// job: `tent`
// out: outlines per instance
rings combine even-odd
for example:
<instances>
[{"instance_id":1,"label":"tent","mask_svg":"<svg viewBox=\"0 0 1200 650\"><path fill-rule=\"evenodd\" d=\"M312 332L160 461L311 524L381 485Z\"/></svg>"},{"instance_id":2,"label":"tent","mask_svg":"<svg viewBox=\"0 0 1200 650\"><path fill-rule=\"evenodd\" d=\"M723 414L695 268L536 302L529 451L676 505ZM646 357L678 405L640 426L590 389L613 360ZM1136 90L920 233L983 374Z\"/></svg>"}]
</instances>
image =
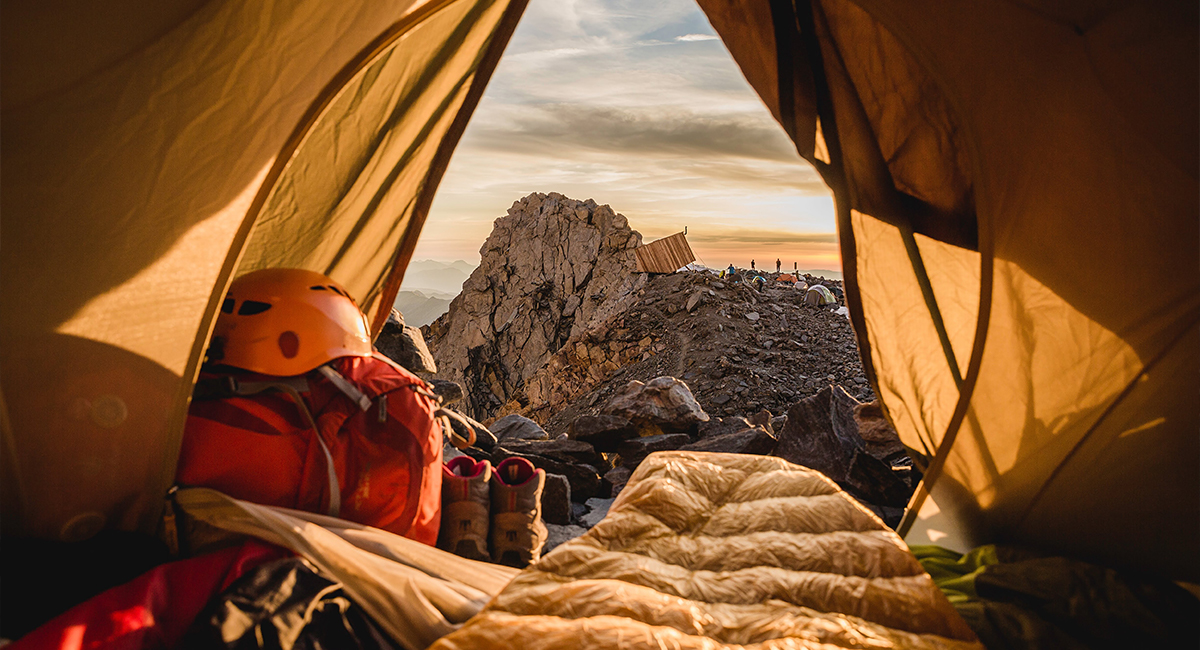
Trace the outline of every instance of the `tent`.
<instances>
[{"instance_id":1,"label":"tent","mask_svg":"<svg viewBox=\"0 0 1200 650\"><path fill-rule=\"evenodd\" d=\"M1196 405L1200 359L1200 224L1197 9L1194 3L1062 3L835 0L741 4L699 0L750 82L806 158L818 169L835 194L848 306L871 382L905 444L926 457L925 478L900 527L910 543L937 542L964 548L995 540L1025 544L1107 564L1143 569L1194 581L1200 576L1200 415ZM1104 288L1115 271L1127 285L1154 289L1136 302L1114 299Z\"/></svg>"},{"instance_id":2,"label":"tent","mask_svg":"<svg viewBox=\"0 0 1200 650\"><path fill-rule=\"evenodd\" d=\"M904 442L924 458L926 477L902 525L910 537L966 546L999 539L1194 581L1200 578L1200 417L1195 400L1200 353L1200 220L1198 176L1197 7L1185 2L1144 4L1065 1L1038 7L1013 1L881 0L698 2L769 110L835 193L848 303L869 378ZM449 158L525 6L523 0L256 3L124 1L51 12L34 2L4 4L0 192L5 247L0 259L0 420L4 533L63 540L83 539L104 528L154 531L173 475L189 396L221 297L234 274L271 266L304 267L329 274L351 291L380 331ZM1114 299L1108 289L1115 270L1126 284L1148 288L1136 302Z\"/></svg>"},{"instance_id":3,"label":"tent","mask_svg":"<svg viewBox=\"0 0 1200 650\"><path fill-rule=\"evenodd\" d=\"M809 305L818 306L823 306L837 303L837 299L829 289L823 285L817 284L808 288L805 294L805 303Z\"/></svg>"}]
</instances>

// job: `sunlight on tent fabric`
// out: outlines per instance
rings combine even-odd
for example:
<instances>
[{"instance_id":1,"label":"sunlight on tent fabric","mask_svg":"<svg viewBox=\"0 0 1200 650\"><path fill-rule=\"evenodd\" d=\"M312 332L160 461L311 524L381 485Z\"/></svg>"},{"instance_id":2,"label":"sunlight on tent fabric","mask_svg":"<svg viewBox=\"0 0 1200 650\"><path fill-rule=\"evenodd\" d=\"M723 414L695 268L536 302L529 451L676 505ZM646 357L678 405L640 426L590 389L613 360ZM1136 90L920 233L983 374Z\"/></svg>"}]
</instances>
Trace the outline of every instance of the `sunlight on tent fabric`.
<instances>
[{"instance_id":1,"label":"sunlight on tent fabric","mask_svg":"<svg viewBox=\"0 0 1200 650\"><path fill-rule=\"evenodd\" d=\"M972 408L982 426L965 420L950 463L963 463L953 472L976 494L983 496L994 482L1013 483L1036 465L1041 473L1050 471L1101 416L1102 412L1143 370L1135 350L1113 333L1096 323L1014 264L996 259L991 316L979 381L972 397ZM982 436L990 442L984 451L977 442ZM1015 477L1004 477L1021 465ZM981 469L991 465L999 475ZM992 503L980 502L985 509Z\"/></svg>"},{"instance_id":2,"label":"sunlight on tent fabric","mask_svg":"<svg viewBox=\"0 0 1200 650\"><path fill-rule=\"evenodd\" d=\"M1166 422L1166 417L1159 417L1139 426L1126 430L1119 434L1118 438L1125 438L1143 432L1151 430L1158 427Z\"/></svg>"},{"instance_id":3,"label":"sunlight on tent fabric","mask_svg":"<svg viewBox=\"0 0 1200 650\"><path fill-rule=\"evenodd\" d=\"M502 2L459 2L446 5L408 26L399 37L362 66L330 102L305 135L265 203L238 268L238 274L269 267L303 268L320 271L345 285L372 322L380 322L391 308L383 296L399 251L421 228L420 200L430 181L429 171L466 100L482 56L509 4Z\"/></svg>"},{"instance_id":4,"label":"sunlight on tent fabric","mask_svg":"<svg viewBox=\"0 0 1200 650\"><path fill-rule=\"evenodd\" d=\"M958 388L912 267L899 228L854 210L851 218L858 244L858 282L863 295L863 308L870 338L872 362L883 371L878 374L880 394L904 443L931 456L946 429L959 398ZM978 313L980 262L978 253L918 236L916 241L924 259L960 373L964 375L970 358Z\"/></svg>"},{"instance_id":5,"label":"sunlight on tent fabric","mask_svg":"<svg viewBox=\"0 0 1200 650\"><path fill-rule=\"evenodd\" d=\"M211 252L226 247L241 223L274 160L270 159L250 182L224 209L194 225L160 258L120 285L90 300L69 319L57 328L57 332L111 344L151 360L179 375L183 375L191 348L182 346L172 337L162 336L163 331L198 330L200 322L198 318L216 277L225 259ZM189 302L196 303L191 309L178 308Z\"/></svg>"}]
</instances>

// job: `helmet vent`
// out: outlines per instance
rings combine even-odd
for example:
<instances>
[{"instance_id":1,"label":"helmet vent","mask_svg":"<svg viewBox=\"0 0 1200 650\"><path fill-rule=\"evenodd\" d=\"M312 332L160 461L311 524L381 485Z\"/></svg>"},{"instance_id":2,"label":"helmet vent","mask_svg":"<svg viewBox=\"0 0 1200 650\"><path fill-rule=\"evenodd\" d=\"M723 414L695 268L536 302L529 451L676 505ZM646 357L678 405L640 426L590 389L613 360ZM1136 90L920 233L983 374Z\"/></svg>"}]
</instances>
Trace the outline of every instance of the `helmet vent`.
<instances>
[{"instance_id":1,"label":"helmet vent","mask_svg":"<svg viewBox=\"0 0 1200 650\"><path fill-rule=\"evenodd\" d=\"M232 298L226 298L223 302L221 308L221 312L228 314L232 314L234 309L235 304L235 300Z\"/></svg>"},{"instance_id":2,"label":"helmet vent","mask_svg":"<svg viewBox=\"0 0 1200 650\"><path fill-rule=\"evenodd\" d=\"M255 315L266 311L270 309L272 305L264 302L249 300L245 300L237 311L238 315Z\"/></svg>"},{"instance_id":3,"label":"helmet vent","mask_svg":"<svg viewBox=\"0 0 1200 650\"><path fill-rule=\"evenodd\" d=\"M315 285L308 288L311 290L315 290L322 291L326 290L326 287L319 285Z\"/></svg>"},{"instance_id":4,"label":"helmet vent","mask_svg":"<svg viewBox=\"0 0 1200 650\"><path fill-rule=\"evenodd\" d=\"M291 359L296 357L299 350L299 339L296 333L290 330L282 333L278 338L277 342L281 352L285 358Z\"/></svg>"}]
</instances>

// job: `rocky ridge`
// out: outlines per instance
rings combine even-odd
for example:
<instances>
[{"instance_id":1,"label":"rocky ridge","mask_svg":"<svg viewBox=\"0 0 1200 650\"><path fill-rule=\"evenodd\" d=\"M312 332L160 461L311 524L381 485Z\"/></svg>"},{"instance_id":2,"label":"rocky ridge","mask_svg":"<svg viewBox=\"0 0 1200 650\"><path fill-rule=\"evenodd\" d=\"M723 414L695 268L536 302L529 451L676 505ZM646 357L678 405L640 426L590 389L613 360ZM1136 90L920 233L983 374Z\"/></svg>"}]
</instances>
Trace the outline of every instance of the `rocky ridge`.
<instances>
[{"instance_id":1,"label":"rocky ridge","mask_svg":"<svg viewBox=\"0 0 1200 650\"><path fill-rule=\"evenodd\" d=\"M542 513L552 531L552 543L580 534L598 520L641 461L654 451L689 450L775 455L821 471L894 526L920 475L876 402L860 362L854 333L841 305L817 306L805 302L805 292L780 281L778 274L741 271L730 278L702 269L663 275L637 274L633 251L642 237L609 207L552 194L534 194L514 203L482 248L482 261L444 316L422 330L435 359L439 378L462 385L464 397L454 406L475 418L479 442L464 453L496 463L513 456L525 457L548 473ZM824 285L840 298L841 282L803 275L802 282ZM447 446L447 457L461 453Z\"/></svg>"},{"instance_id":2,"label":"rocky ridge","mask_svg":"<svg viewBox=\"0 0 1200 650\"><path fill-rule=\"evenodd\" d=\"M835 383L862 401L873 400L848 319L831 309L804 304L804 292L776 281L777 275L763 272L764 284L725 280L708 271L686 271L664 275L638 274L632 250L642 241L623 216L593 201L577 201L553 194L533 194L514 203L482 247L482 261L444 316L423 329L443 378L462 383L466 391L465 412L484 423L514 413L529 417L556 435L564 432L576 416L596 413L596 407L630 380L648 381L667 374L686 381L705 411L720 416L765 410L779 415L797 400ZM806 276L808 284L823 283L840 295L841 282Z\"/></svg>"}]
</instances>

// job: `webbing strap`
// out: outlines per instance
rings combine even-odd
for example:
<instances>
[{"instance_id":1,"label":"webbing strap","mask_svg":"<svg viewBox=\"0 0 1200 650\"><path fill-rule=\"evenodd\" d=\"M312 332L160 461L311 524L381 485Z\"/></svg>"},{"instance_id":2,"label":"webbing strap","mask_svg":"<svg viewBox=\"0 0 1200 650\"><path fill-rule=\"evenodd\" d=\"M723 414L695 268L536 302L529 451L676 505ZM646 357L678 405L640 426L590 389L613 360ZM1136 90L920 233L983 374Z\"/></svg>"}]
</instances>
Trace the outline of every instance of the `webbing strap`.
<instances>
[{"instance_id":1,"label":"webbing strap","mask_svg":"<svg viewBox=\"0 0 1200 650\"><path fill-rule=\"evenodd\" d=\"M294 377L282 378L278 381L254 382L239 382L232 377L228 377L226 387L232 394L242 396L252 395L268 390L277 390L286 394L293 400L310 425L325 457L327 472L327 483L329 495L329 505L326 514L333 517L338 517L340 513L341 497L341 487L331 452L321 433L315 420L300 394L301 390L308 391L308 382L302 377Z\"/></svg>"},{"instance_id":2,"label":"webbing strap","mask_svg":"<svg viewBox=\"0 0 1200 650\"><path fill-rule=\"evenodd\" d=\"M372 403L370 399L351 382L329 365L322 365L316 369L336 387L358 405L362 411L367 411L370 407Z\"/></svg>"}]
</instances>

